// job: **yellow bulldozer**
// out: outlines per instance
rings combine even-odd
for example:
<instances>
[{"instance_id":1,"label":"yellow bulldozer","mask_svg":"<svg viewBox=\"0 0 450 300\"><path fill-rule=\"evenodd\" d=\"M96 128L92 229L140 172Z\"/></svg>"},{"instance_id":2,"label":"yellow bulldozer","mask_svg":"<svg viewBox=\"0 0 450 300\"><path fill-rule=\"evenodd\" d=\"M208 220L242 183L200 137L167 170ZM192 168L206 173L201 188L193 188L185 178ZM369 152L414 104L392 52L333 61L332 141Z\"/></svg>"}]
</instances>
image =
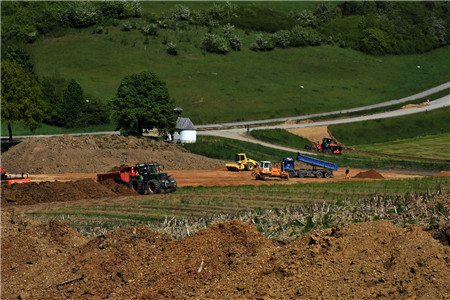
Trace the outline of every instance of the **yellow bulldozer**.
<instances>
[{"instance_id":1,"label":"yellow bulldozer","mask_svg":"<svg viewBox=\"0 0 450 300\"><path fill-rule=\"evenodd\" d=\"M230 171L245 171L243 170L249 171L253 171L256 166L258 166L258 162L252 159L248 158L247 158L245 153L237 153L235 157L235 162L226 164L226 168Z\"/></svg>"}]
</instances>

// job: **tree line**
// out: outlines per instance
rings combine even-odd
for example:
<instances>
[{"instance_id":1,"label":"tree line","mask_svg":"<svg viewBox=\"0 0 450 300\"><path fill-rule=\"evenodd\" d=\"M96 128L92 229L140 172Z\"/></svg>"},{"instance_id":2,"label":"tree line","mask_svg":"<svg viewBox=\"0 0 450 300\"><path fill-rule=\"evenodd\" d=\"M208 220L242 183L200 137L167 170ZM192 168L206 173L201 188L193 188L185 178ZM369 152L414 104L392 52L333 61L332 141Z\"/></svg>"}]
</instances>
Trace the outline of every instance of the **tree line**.
<instances>
[{"instance_id":1,"label":"tree line","mask_svg":"<svg viewBox=\"0 0 450 300\"><path fill-rule=\"evenodd\" d=\"M145 129L157 128L160 134L173 133L175 129L176 115L173 110L175 106L174 102L170 97L166 83L149 70L123 78L119 86L115 97L105 104L100 100L85 94L80 84L73 79L67 80L58 76L38 78L34 73L34 67L28 54L20 48L14 48L10 47L1 62L1 112L2 122L7 124L11 144L13 139L12 124L19 123L28 128L33 132L43 123L68 128L81 128L89 125L106 124L112 121L116 124L116 130L121 130L124 134L142 135Z\"/></svg>"},{"instance_id":2,"label":"tree line","mask_svg":"<svg viewBox=\"0 0 450 300\"><path fill-rule=\"evenodd\" d=\"M185 30L191 26L208 28L208 32L203 36L201 44L202 51L225 54L231 50L238 51L242 48L242 38L232 32L233 28L244 30L246 35L252 31L257 33L253 44L248 47L256 51L265 51L277 48L313 46L328 44L349 48L373 55L422 53L448 44L450 29L450 3L446 1L346 1L336 4L332 2L317 2L314 9L293 10L289 13L262 6L229 2L213 3L205 9L191 9L188 4L176 4L168 11L158 14L145 12L138 1L126 1L26 2L2 2L2 42L15 41L34 42L39 36L65 28L81 28L92 27L95 33L102 32L105 25L121 26L122 31L141 30L146 42L149 36L158 34L159 30ZM178 53L176 43L165 41L167 45L167 53L173 55Z\"/></svg>"}]
</instances>

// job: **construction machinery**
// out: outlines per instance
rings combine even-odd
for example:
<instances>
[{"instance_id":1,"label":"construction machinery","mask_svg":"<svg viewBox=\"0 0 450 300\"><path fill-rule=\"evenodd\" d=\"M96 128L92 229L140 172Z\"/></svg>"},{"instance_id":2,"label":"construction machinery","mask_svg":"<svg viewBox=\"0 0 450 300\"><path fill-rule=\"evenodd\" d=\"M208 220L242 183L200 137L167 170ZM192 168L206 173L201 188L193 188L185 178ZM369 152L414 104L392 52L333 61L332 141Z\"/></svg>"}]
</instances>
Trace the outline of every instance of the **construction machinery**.
<instances>
[{"instance_id":1,"label":"construction machinery","mask_svg":"<svg viewBox=\"0 0 450 300\"><path fill-rule=\"evenodd\" d=\"M342 148L342 146L338 145L336 141L334 139L330 138L323 138L322 144L318 141L311 146L305 146L306 149L309 150L331 154L341 154L343 153Z\"/></svg>"},{"instance_id":2,"label":"construction machinery","mask_svg":"<svg viewBox=\"0 0 450 300\"><path fill-rule=\"evenodd\" d=\"M3 168L4 167L0 167L1 169L1 183L3 184L7 184L10 186L14 184L28 183L31 182L27 173L27 177L24 176L24 173L23 173L19 176L12 176L6 172Z\"/></svg>"},{"instance_id":3,"label":"construction machinery","mask_svg":"<svg viewBox=\"0 0 450 300\"><path fill-rule=\"evenodd\" d=\"M314 158L303 155L298 151L297 157L297 161L299 161L312 166L312 168L305 168L295 169L294 162L293 158L284 158L282 161L282 169L288 173L290 178L297 177L301 178L306 177L310 177L323 178L321 177L329 178L333 177L333 171L338 171L338 165L333 163L328 162Z\"/></svg>"},{"instance_id":4,"label":"construction machinery","mask_svg":"<svg viewBox=\"0 0 450 300\"><path fill-rule=\"evenodd\" d=\"M289 178L289 174L281 168L278 168L274 167L270 161L261 161L258 166L251 175L255 177L255 179L262 180L264 180L269 177L278 177L282 179L287 179Z\"/></svg>"},{"instance_id":5,"label":"construction machinery","mask_svg":"<svg viewBox=\"0 0 450 300\"><path fill-rule=\"evenodd\" d=\"M244 170L249 171L253 171L256 166L258 166L258 162L252 159L248 158L247 158L245 153L237 153L235 156L235 162L226 164L226 168L230 171L242 171Z\"/></svg>"},{"instance_id":6,"label":"construction machinery","mask_svg":"<svg viewBox=\"0 0 450 300\"><path fill-rule=\"evenodd\" d=\"M106 180L111 179L119 183L123 183L140 194L152 194L159 193L163 190L168 193L176 191L177 187L177 184L174 178L167 173L162 173L158 163L154 162L148 163L139 163L134 166L122 166L119 171L106 173L97 174L97 181L100 182Z\"/></svg>"}]
</instances>

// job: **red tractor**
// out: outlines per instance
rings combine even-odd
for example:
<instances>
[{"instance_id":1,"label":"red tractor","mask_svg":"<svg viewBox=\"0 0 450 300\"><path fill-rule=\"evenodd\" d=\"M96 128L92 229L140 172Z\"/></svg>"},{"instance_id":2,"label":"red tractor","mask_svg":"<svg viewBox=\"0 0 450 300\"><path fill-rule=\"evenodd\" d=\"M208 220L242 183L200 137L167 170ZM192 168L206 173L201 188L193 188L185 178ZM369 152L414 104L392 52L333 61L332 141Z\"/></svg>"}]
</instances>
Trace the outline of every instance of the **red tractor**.
<instances>
[{"instance_id":1,"label":"red tractor","mask_svg":"<svg viewBox=\"0 0 450 300\"><path fill-rule=\"evenodd\" d=\"M304 147L310 150L319 152L323 152L331 154L341 154L343 153L342 148L341 146L337 144L335 140L330 138L323 138L323 139L322 143L316 142L315 144L314 142L312 146L308 146Z\"/></svg>"},{"instance_id":2,"label":"red tractor","mask_svg":"<svg viewBox=\"0 0 450 300\"><path fill-rule=\"evenodd\" d=\"M13 184L23 183L27 183L31 182L27 174L27 177L25 177L23 173L19 176L12 177L2 168L4 167L0 167L1 169L1 183L3 184L7 184L10 186Z\"/></svg>"},{"instance_id":3,"label":"red tractor","mask_svg":"<svg viewBox=\"0 0 450 300\"><path fill-rule=\"evenodd\" d=\"M159 193L163 190L166 192L174 192L177 188L177 184L174 178L169 176L168 173L161 172L159 164L155 162L149 163L140 163L133 166L122 166L119 171L99 174L97 174L97 180L98 182L111 179L119 183L123 183L140 194L150 194Z\"/></svg>"}]
</instances>

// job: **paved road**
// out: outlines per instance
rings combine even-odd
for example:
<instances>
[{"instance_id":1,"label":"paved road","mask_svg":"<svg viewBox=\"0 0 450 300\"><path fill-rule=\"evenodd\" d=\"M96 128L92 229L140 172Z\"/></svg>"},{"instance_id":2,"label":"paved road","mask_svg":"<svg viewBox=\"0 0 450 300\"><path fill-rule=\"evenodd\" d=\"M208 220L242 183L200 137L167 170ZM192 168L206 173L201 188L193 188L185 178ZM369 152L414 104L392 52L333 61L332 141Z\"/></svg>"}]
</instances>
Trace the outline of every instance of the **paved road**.
<instances>
[{"instance_id":1,"label":"paved road","mask_svg":"<svg viewBox=\"0 0 450 300\"><path fill-rule=\"evenodd\" d=\"M252 121L203 125L196 126L198 130L197 135L208 135L225 137L257 143L263 145L288 151L294 150L285 147L277 146L259 141L250 137L247 137L245 128L239 129L225 129L236 126L245 126L258 125L270 123L279 123L287 121L294 121L308 119L315 117L334 115L367 110L374 108L384 107L400 103L403 103L424 97L443 90L450 88L450 81L438 86L417 94L397 100L392 100L377 104L361 107L337 111L293 117ZM279 128L283 129L309 127L327 125L356 122L372 119L378 119L416 113L427 110L430 110L444 107L450 105L450 94L441 98L431 101L431 105L422 108L402 109L393 111L358 117L351 117L328 121L323 121L305 124L289 125L277 125L258 127L258 129L266 129ZM119 135L120 131L104 131L102 132L79 133L69 134L74 136L89 135L100 135L104 134ZM52 135L34 135L14 136L14 138L42 137L57 136L61 136L65 134L56 134ZM8 138L6 135L0 138Z\"/></svg>"},{"instance_id":2,"label":"paved road","mask_svg":"<svg viewBox=\"0 0 450 300\"><path fill-rule=\"evenodd\" d=\"M247 126L264 124L271 123L279 123L287 121L292 121L303 120L318 117L354 112L368 110L376 108L384 107L406 102L411 101L422 98L440 91L450 88L450 82L448 82L417 94L400 99L396 100L392 100L372 105L366 106L343 110L322 113L306 115L302 116L279 118L262 120L252 121L238 122L228 123L224 123L205 125L196 125L197 129L214 128L223 128L237 126Z\"/></svg>"},{"instance_id":3,"label":"paved road","mask_svg":"<svg viewBox=\"0 0 450 300\"><path fill-rule=\"evenodd\" d=\"M450 95L445 96L430 102L429 106L407 108L391 111L356 117L346 117L341 119L322 121L311 123L299 124L279 125L261 126L257 129L273 129L277 128L282 129L287 129L311 127L329 125L357 122L368 120L380 119L394 117L428 111L445 107L450 105ZM256 143L261 145L291 152L296 152L300 150L269 144L246 135L247 128L236 128L234 129L215 129L196 132L199 135L203 135L218 136Z\"/></svg>"}]
</instances>

